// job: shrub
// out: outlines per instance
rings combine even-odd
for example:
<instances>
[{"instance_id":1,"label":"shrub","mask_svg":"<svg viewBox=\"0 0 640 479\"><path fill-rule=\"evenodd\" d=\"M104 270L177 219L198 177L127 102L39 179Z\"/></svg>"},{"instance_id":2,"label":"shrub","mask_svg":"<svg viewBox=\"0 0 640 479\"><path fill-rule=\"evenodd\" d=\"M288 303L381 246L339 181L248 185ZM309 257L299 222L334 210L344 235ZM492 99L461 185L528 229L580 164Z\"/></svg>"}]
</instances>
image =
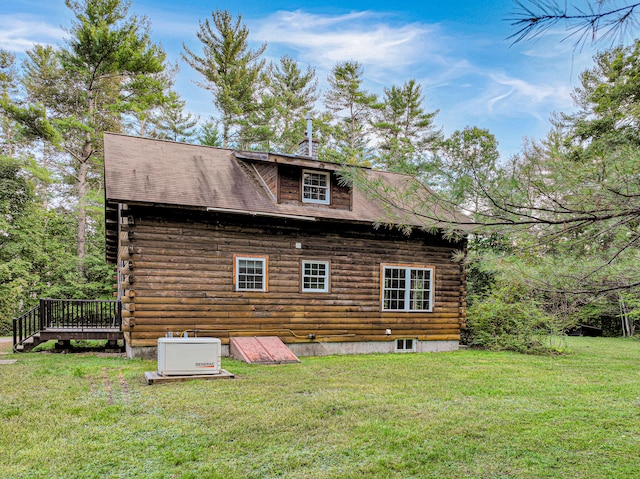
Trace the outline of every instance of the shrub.
<instances>
[{"instance_id":1,"label":"shrub","mask_svg":"<svg viewBox=\"0 0 640 479\"><path fill-rule=\"evenodd\" d=\"M511 350L524 353L531 353L550 352L554 350L547 340L549 336L560 332L553 317L544 312L535 300L526 296L515 286L508 285L500 287L496 287L491 293L480 299L476 299L468 309L467 324L467 345L493 350Z\"/></svg>"}]
</instances>

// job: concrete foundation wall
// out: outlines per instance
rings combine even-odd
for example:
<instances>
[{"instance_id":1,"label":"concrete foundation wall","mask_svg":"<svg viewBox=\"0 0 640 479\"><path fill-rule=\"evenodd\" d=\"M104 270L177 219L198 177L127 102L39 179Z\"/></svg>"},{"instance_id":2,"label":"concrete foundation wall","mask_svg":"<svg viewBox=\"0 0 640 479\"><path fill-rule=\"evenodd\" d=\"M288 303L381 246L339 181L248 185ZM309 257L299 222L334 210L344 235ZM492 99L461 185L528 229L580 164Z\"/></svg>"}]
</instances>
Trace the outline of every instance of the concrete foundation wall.
<instances>
[{"instance_id":1,"label":"concrete foundation wall","mask_svg":"<svg viewBox=\"0 0 640 479\"><path fill-rule=\"evenodd\" d=\"M287 345L292 352L298 356L319 356L349 354L397 353L395 351L396 341L373 341L371 342L354 342L296 343ZM448 352L457 350L459 347L459 341L417 341L416 352Z\"/></svg>"},{"instance_id":2,"label":"concrete foundation wall","mask_svg":"<svg viewBox=\"0 0 640 479\"><path fill-rule=\"evenodd\" d=\"M370 342L331 342L297 343L288 344L289 349L297 356L319 356L353 354L395 353L396 341L372 341ZM458 341L417 341L416 348L416 352L449 352L459 349L459 345ZM126 350L127 358L139 358L151 360L157 360L157 347L132 347L127 343ZM222 345L221 353L223 357L229 357L229 345Z\"/></svg>"}]
</instances>

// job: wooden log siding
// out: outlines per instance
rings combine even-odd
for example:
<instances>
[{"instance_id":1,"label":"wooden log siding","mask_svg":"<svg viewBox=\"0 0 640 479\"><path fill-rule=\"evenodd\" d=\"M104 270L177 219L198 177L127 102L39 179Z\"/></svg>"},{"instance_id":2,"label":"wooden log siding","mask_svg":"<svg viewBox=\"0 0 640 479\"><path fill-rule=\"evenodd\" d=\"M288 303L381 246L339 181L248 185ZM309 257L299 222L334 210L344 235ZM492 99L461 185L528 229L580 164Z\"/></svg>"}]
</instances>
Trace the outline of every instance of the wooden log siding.
<instances>
[{"instance_id":1,"label":"wooden log siding","mask_svg":"<svg viewBox=\"0 0 640 479\"><path fill-rule=\"evenodd\" d=\"M119 251L126 251L125 264L130 273L123 287L123 327L132 346L155 346L157 339L170 331L201 330L200 335L219 337L225 345L232 336L278 335L286 342L310 342L309 334L321 341L379 341L406 337L424 340L459 340L464 294L460 265L452 261L452 252L463 248L463 244L450 244L437 237L421 233L409 237L385 230L329 223L310 225L295 225L289 221L266 219L171 211L130 206L127 214L136 216ZM432 312L381 312L380 289L380 263L424 264L434 267L434 303ZM268 292L234 291L234 255L269 257L269 277ZM330 292L300 293L300 259L330 261ZM390 338L384 334L387 328L393 330ZM160 218L157 211L165 211L167 215Z\"/></svg>"}]
</instances>

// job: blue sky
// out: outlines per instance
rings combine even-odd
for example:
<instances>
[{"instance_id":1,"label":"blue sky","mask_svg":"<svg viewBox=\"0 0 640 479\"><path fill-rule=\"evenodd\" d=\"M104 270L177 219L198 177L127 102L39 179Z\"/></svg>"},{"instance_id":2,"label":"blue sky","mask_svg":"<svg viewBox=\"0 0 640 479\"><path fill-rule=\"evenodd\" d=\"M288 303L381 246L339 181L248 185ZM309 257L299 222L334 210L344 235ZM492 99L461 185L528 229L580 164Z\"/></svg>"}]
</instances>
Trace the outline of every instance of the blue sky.
<instances>
[{"instance_id":1,"label":"blue sky","mask_svg":"<svg viewBox=\"0 0 640 479\"><path fill-rule=\"evenodd\" d=\"M507 20L516 8L514 0L470 1L454 0L442 1L402 2L382 0L317 0L303 3L284 0L189 1L171 0L132 0L130 12L146 16L151 22L152 40L163 45L171 62L178 62L180 69L176 86L191 112L205 119L214 113L210 94L192 83L200 78L179 58L183 43L198 52L200 45L196 37L199 22L209 18L213 9L227 9L242 16L250 31L250 41L257 45L267 42L266 59L276 61L284 54L289 54L305 68L309 65L315 67L321 90L326 92L326 77L337 61L356 60L364 65L366 89L381 94L385 86L400 85L412 77L423 85L426 111L440 110L435 122L448 134L469 125L487 128L497 137L503 159L520 151L525 137L535 140L543 138L549 129L549 118L552 112L572 110L571 92L579 83L579 73L592 65L593 48L588 45L580 51L574 50L572 41L562 41L566 34L563 30L553 31L540 40L513 45L507 38L514 31ZM35 43L62 44L73 16L62 0L5 0L0 13L0 46L20 55Z\"/></svg>"}]
</instances>

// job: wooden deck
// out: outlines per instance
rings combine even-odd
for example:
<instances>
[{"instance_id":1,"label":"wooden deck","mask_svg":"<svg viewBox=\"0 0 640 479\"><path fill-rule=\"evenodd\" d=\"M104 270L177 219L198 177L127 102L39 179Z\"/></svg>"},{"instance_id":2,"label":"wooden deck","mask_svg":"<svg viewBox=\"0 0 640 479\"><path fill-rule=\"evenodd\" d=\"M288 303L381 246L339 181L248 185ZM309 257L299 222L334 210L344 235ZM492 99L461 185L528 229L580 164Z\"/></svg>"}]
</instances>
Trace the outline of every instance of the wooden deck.
<instances>
[{"instance_id":1,"label":"wooden deck","mask_svg":"<svg viewBox=\"0 0 640 479\"><path fill-rule=\"evenodd\" d=\"M119 301L93 300L75 300L41 299L38 305L18 318L14 318L13 329L13 348L15 352L28 352L40 344L52 340L57 341L64 346L68 346L72 340L106 340L113 345L124 338L121 328L121 305Z\"/></svg>"},{"instance_id":2,"label":"wooden deck","mask_svg":"<svg viewBox=\"0 0 640 479\"><path fill-rule=\"evenodd\" d=\"M125 338L119 328L48 328L40 332L40 337L45 340L117 340L121 340Z\"/></svg>"}]
</instances>

